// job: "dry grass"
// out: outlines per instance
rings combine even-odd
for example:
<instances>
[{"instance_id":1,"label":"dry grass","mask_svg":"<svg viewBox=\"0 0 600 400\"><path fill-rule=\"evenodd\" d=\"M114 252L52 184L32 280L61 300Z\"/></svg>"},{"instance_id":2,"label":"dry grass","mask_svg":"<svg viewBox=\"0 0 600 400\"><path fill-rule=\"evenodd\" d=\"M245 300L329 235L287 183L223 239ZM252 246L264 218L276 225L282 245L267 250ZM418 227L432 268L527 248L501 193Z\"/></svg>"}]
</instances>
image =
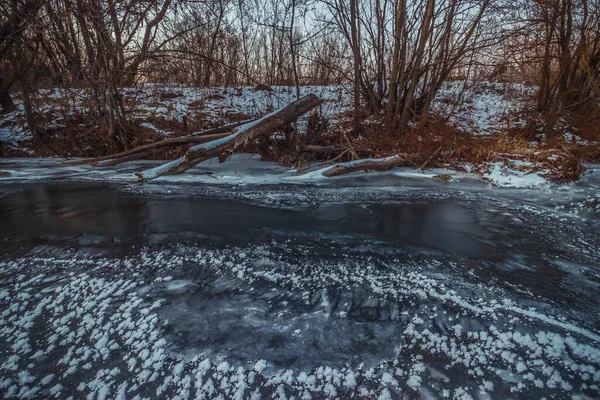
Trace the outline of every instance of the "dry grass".
<instances>
[{"instance_id":1,"label":"dry grass","mask_svg":"<svg viewBox=\"0 0 600 400\"><path fill-rule=\"evenodd\" d=\"M351 136L352 144L362 157L383 157L395 154L405 154L408 166L419 168L425 163L427 168L442 167L464 170L466 165L474 166L476 171L485 172L489 163L502 162L516 169L521 169L527 172L541 172L548 179L554 181L572 181L578 179L583 170L582 162L600 163L600 146L566 141L558 136L543 143L533 143L526 138L525 132L517 129L502 132L496 135L477 136L464 132L436 118L426 128L414 130L405 134L381 134L386 131L383 122L372 120L364 125L360 134ZM331 141L343 148L344 142L340 137L343 132L352 132L352 115L347 115L340 124L332 129ZM516 160L527 162L526 166L514 164ZM344 160L351 160L351 154L344 155Z\"/></svg>"}]
</instances>

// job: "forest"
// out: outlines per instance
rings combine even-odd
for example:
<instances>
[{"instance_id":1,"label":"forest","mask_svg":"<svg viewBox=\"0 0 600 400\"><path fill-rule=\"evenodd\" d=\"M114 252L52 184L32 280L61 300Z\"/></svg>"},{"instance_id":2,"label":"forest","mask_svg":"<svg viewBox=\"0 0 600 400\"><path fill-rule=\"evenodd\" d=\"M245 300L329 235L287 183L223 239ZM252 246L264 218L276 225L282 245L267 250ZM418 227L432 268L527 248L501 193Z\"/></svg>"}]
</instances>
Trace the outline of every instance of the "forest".
<instances>
[{"instance_id":1,"label":"forest","mask_svg":"<svg viewBox=\"0 0 600 400\"><path fill-rule=\"evenodd\" d=\"M386 169L396 166L419 168L439 166L485 172L498 162L511 168L511 158L527 163L526 173L542 171L551 182L578 179L583 163L599 161L600 4L593 0L446 0L365 0L252 0L178 1L128 0L8 1L0 7L0 61L1 155L83 157L91 163L115 164L136 159L171 159L183 156L191 145L218 139L245 124L312 93L317 96L312 105L265 129L213 150L210 156L225 161L232 152L246 151L297 169L312 162L331 163L395 157L396 161L375 167Z\"/></svg>"}]
</instances>

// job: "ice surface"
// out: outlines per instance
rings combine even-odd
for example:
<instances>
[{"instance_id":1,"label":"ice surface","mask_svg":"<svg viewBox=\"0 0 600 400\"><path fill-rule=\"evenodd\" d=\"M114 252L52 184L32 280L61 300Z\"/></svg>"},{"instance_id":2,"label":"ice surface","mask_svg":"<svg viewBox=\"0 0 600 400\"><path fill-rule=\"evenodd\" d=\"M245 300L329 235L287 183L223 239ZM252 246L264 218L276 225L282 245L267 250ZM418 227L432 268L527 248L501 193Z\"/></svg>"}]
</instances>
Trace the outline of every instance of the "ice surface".
<instances>
[{"instance_id":1,"label":"ice surface","mask_svg":"<svg viewBox=\"0 0 600 400\"><path fill-rule=\"evenodd\" d=\"M600 387L599 276L600 243L597 207L599 181L593 172L576 185L549 187L547 191L499 189L461 182L451 186L393 175L365 182L358 178L316 188L307 185L246 187L154 184L90 189L75 183L44 189L45 183L35 179L26 189L6 180L0 204L2 258L0 262L0 393L7 397L111 398L121 394L126 398L253 398L296 397L371 398L428 397L551 398L596 397ZM24 177L43 166L23 168ZM70 179L79 179L75 167L69 167ZM64 168L44 173L59 178ZM91 253L91 247L108 252Z\"/></svg>"},{"instance_id":2,"label":"ice surface","mask_svg":"<svg viewBox=\"0 0 600 400\"><path fill-rule=\"evenodd\" d=\"M511 393L525 392L543 395L576 393L593 395L600 380L600 338L590 330L535 309L519 307L503 290L458 284L448 276L429 277L423 274L432 266L397 261L375 262L365 257L352 257L352 263L331 261L307 266L302 258L287 267L297 269L292 280L280 263L264 263L273 256L261 248L246 247L228 251L192 250L181 256L188 269L198 271L213 288L207 290L206 282L181 297L181 283L167 283L168 292L137 292L153 275L181 274L181 270L164 261L175 257L170 251L146 252L125 260L72 258L67 262L54 258L22 259L1 263L2 270L11 272L9 295L3 301L0 335L10 347L2 352L6 394L18 397L56 393L65 396L76 394L101 396L126 383L129 393L172 397L200 392L200 397L233 396L238 392L245 397L257 389L273 394L281 391L299 396L303 393L345 396L357 389L367 397L389 393L394 398L401 392L476 393L480 390L502 397ZM48 273L63 275L43 297L36 295L48 285L43 283ZM66 272L86 260L89 272ZM441 381L433 371L441 368L449 378ZM61 368L55 369L51 358L59 355ZM34 275L24 274L29 265L37 267ZM246 327L238 332L234 328L241 323ZM321 348L309 350L316 343Z\"/></svg>"}]
</instances>

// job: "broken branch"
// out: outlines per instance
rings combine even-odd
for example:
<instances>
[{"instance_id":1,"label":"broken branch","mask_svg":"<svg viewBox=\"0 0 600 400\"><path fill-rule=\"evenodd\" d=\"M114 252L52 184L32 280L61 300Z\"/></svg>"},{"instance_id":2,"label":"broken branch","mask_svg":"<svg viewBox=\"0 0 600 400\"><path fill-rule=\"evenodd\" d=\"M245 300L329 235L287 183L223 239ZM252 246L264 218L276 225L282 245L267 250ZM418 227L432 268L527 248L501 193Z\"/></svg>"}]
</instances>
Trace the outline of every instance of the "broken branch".
<instances>
[{"instance_id":1,"label":"broken branch","mask_svg":"<svg viewBox=\"0 0 600 400\"><path fill-rule=\"evenodd\" d=\"M108 160L114 160L124 158L134 154L157 148L175 145L198 143L202 143L228 136L229 132L233 129L242 125L250 123L255 120L244 120L220 127L214 128L182 137L165 139L161 141L141 146L122 152L99 157L76 160L71 160L63 162L63 164L74 165L80 164L95 163ZM107 165L116 165L114 164L104 164Z\"/></svg>"},{"instance_id":2,"label":"broken branch","mask_svg":"<svg viewBox=\"0 0 600 400\"><path fill-rule=\"evenodd\" d=\"M327 177L331 177L349 173L359 171L373 170L384 171L394 167L400 166L406 164L406 159L397 155L381 159L365 159L338 164L324 172L323 175Z\"/></svg>"},{"instance_id":3,"label":"broken branch","mask_svg":"<svg viewBox=\"0 0 600 400\"><path fill-rule=\"evenodd\" d=\"M162 176L182 173L203 161L216 157L226 159L231 153L240 151L247 144L262 136L268 135L276 130L284 127L297 120L300 116L321 104L322 100L312 93L296 101L289 104L281 109L271 113L260 119L243 125L233 130L230 135L216 140L191 147L183 157L158 167L137 173L140 180L147 180Z\"/></svg>"}]
</instances>

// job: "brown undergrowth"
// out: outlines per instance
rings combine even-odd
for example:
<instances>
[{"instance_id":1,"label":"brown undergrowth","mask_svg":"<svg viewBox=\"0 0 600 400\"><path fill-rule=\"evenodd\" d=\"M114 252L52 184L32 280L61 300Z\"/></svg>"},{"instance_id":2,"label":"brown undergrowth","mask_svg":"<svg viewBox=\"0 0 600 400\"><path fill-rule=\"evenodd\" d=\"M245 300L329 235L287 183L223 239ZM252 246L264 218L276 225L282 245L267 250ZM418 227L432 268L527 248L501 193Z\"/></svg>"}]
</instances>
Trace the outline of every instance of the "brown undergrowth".
<instances>
[{"instance_id":1,"label":"brown undergrowth","mask_svg":"<svg viewBox=\"0 0 600 400\"><path fill-rule=\"evenodd\" d=\"M108 125L104 119L105 111L101 105L89 103L89 110L71 115L66 106L64 111L59 116L61 122L60 126L47 128L57 118L56 114L38 115L38 134L35 139L21 141L17 148L6 142L0 142L0 157L77 157L90 158L112 154L128 149L157 142L167 137L179 137L220 126L227 123L249 119L247 115L224 110L221 120L214 120L202 112L200 104L198 109L181 119L168 119L151 113L144 118L133 118L127 114L127 124L126 128L128 140L126 147L120 142L110 138ZM183 145L150 157L151 159L166 160L183 155L189 146ZM125 104L130 115L135 108L137 103L130 99L126 99ZM168 98L173 96L167 92L162 97ZM26 126L24 119L18 123L22 126ZM49 102L57 102L51 98L45 98Z\"/></svg>"},{"instance_id":2,"label":"brown undergrowth","mask_svg":"<svg viewBox=\"0 0 600 400\"><path fill-rule=\"evenodd\" d=\"M331 127L327 126L318 134L309 134L302 144L330 146L339 150L329 153L306 153L297 159L290 155L291 151L281 151L284 145L278 145L277 150L269 152L266 159L289 165L317 160L326 162L333 159L338 162L349 161L357 158L379 158L394 155L404 156L406 166L417 168L428 168L439 167L483 173L488 171L490 163L501 162L515 169L530 173L538 172L551 181L572 181L578 179L583 170L582 163L600 163L600 147L597 143L577 141L567 141L561 136L557 135L542 143L532 142L522 129L505 130L495 135L475 135L462 131L440 119L435 119L425 128L415 129L403 134L386 132L384 121L368 117L357 133L353 130L352 115L346 115L339 123Z\"/></svg>"},{"instance_id":3,"label":"brown undergrowth","mask_svg":"<svg viewBox=\"0 0 600 400\"><path fill-rule=\"evenodd\" d=\"M246 147L245 151L259 153L262 159L276 162L280 164L300 168L315 162L341 162L364 158L379 158L400 154L405 160L405 166L417 168L441 167L485 173L491 162L502 162L514 169L541 173L548 179L556 181L571 181L577 179L583 170L582 163L600 163L600 146L594 141L600 134L600 127L585 120L575 132L581 139L565 140L564 135L556 135L543 143L531 142L531 134L520 128L506 129L495 135L475 135L460 130L440 118L433 118L427 127L414 129L405 133L387 132L383 119L365 116L358 130L354 130L353 119L350 113L339 116L335 124L315 112L308 116L307 122L301 127L302 135L298 133L294 126ZM98 118L91 118L83 113L64 119L62 128L43 132L37 142L22 143L34 153L13 149L5 144L0 150L0 157L37 156L95 157L111 154L123 150L121 145L107 139L108 128L99 123ZM166 136L177 137L217 126L219 122L203 118L202 104L198 104L198 112L189 115L183 120L169 120L151 115L144 119L131 120L128 127L133 139L127 144L129 148L157 142ZM182 145L160 153L150 158L165 160L178 157L184 154L189 145ZM230 122L249 118L241 114L223 115L223 120Z\"/></svg>"}]
</instances>

